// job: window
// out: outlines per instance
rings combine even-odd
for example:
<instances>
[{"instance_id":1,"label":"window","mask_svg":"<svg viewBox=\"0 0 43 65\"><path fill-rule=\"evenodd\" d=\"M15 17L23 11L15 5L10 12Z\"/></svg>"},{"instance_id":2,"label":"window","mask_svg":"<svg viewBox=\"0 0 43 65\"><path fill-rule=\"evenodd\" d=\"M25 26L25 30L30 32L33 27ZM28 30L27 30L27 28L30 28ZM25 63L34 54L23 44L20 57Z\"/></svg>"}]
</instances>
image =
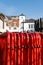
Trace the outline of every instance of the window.
<instances>
[{"instance_id":1,"label":"window","mask_svg":"<svg viewBox=\"0 0 43 65\"><path fill-rule=\"evenodd\" d=\"M16 29L16 22L14 22L14 29Z\"/></svg>"},{"instance_id":2,"label":"window","mask_svg":"<svg viewBox=\"0 0 43 65\"><path fill-rule=\"evenodd\" d=\"M30 25L29 23L29 27L30 29Z\"/></svg>"},{"instance_id":3,"label":"window","mask_svg":"<svg viewBox=\"0 0 43 65\"><path fill-rule=\"evenodd\" d=\"M33 24L29 24L29 28L34 28L34 25Z\"/></svg>"},{"instance_id":4,"label":"window","mask_svg":"<svg viewBox=\"0 0 43 65\"><path fill-rule=\"evenodd\" d=\"M31 28L33 28L33 24L31 24Z\"/></svg>"},{"instance_id":5,"label":"window","mask_svg":"<svg viewBox=\"0 0 43 65\"><path fill-rule=\"evenodd\" d=\"M14 29L16 29L15 26Z\"/></svg>"},{"instance_id":6,"label":"window","mask_svg":"<svg viewBox=\"0 0 43 65\"><path fill-rule=\"evenodd\" d=\"M8 28L11 30L11 27Z\"/></svg>"},{"instance_id":7,"label":"window","mask_svg":"<svg viewBox=\"0 0 43 65\"><path fill-rule=\"evenodd\" d=\"M22 17L21 17L22 19L24 18Z\"/></svg>"}]
</instances>

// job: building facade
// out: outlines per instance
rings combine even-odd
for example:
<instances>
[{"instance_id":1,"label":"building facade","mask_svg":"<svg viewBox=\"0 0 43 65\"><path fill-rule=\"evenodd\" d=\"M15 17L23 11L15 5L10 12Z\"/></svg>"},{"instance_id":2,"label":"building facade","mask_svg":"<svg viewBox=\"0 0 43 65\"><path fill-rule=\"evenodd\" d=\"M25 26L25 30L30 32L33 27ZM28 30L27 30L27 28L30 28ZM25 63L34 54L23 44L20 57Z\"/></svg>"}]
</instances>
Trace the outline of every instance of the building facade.
<instances>
[{"instance_id":1,"label":"building facade","mask_svg":"<svg viewBox=\"0 0 43 65\"><path fill-rule=\"evenodd\" d=\"M25 31L31 32L30 31L34 32L35 30L35 22L34 21L36 20L32 19L28 19L26 20L24 21L26 22L22 22L24 26L23 30L24 28L24 32Z\"/></svg>"},{"instance_id":2,"label":"building facade","mask_svg":"<svg viewBox=\"0 0 43 65\"><path fill-rule=\"evenodd\" d=\"M34 28L35 22L34 21L36 20L32 19L26 19L25 15L23 14L22 14L18 16L7 16L1 13L0 14L0 32L4 32L8 31L13 32L17 32L30 31L35 31L35 26Z\"/></svg>"}]
</instances>

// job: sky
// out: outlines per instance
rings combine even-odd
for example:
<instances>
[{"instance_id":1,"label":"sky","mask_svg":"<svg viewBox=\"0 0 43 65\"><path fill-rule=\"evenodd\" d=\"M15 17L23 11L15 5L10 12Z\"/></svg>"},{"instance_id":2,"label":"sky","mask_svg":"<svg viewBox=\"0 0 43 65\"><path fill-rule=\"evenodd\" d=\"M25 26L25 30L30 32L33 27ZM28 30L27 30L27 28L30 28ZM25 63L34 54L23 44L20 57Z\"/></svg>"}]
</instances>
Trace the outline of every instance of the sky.
<instances>
[{"instance_id":1,"label":"sky","mask_svg":"<svg viewBox=\"0 0 43 65\"><path fill-rule=\"evenodd\" d=\"M43 0L0 0L0 13L2 13L9 16L17 16L21 14L22 12L26 17L27 18L33 18L37 19L41 17L43 17Z\"/></svg>"}]
</instances>

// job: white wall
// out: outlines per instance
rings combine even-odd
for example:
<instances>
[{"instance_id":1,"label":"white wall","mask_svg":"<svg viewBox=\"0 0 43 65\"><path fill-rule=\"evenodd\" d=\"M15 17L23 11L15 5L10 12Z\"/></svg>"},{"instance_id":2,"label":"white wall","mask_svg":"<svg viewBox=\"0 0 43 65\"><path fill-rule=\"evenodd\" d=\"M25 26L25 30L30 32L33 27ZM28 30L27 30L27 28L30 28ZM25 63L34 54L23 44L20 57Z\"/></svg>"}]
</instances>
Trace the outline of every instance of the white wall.
<instances>
[{"instance_id":1,"label":"white wall","mask_svg":"<svg viewBox=\"0 0 43 65\"><path fill-rule=\"evenodd\" d=\"M3 22L0 18L0 30L3 29Z\"/></svg>"},{"instance_id":2,"label":"white wall","mask_svg":"<svg viewBox=\"0 0 43 65\"><path fill-rule=\"evenodd\" d=\"M19 31L23 31L24 30L20 28L22 28L22 22L25 22L25 16L19 16Z\"/></svg>"},{"instance_id":3,"label":"white wall","mask_svg":"<svg viewBox=\"0 0 43 65\"><path fill-rule=\"evenodd\" d=\"M34 31L35 30L34 25L34 23L28 23L24 23L24 31L28 31L26 30L30 31L33 30ZM31 28L31 24L33 25L33 28ZM30 29L29 27L30 24Z\"/></svg>"},{"instance_id":4,"label":"white wall","mask_svg":"<svg viewBox=\"0 0 43 65\"><path fill-rule=\"evenodd\" d=\"M6 28L5 30L6 27L6 24L4 22L4 30L3 27L3 22L0 18L0 32L6 32Z\"/></svg>"},{"instance_id":5,"label":"white wall","mask_svg":"<svg viewBox=\"0 0 43 65\"><path fill-rule=\"evenodd\" d=\"M25 23L25 16L19 16L19 21L22 22L24 21Z\"/></svg>"},{"instance_id":6,"label":"white wall","mask_svg":"<svg viewBox=\"0 0 43 65\"><path fill-rule=\"evenodd\" d=\"M10 30L8 25L6 28L6 30L8 30L10 32L18 32L19 30L18 26L15 30L14 27L13 28L12 26Z\"/></svg>"},{"instance_id":7,"label":"white wall","mask_svg":"<svg viewBox=\"0 0 43 65\"><path fill-rule=\"evenodd\" d=\"M3 30L3 22L0 18L0 32L4 31Z\"/></svg>"}]
</instances>

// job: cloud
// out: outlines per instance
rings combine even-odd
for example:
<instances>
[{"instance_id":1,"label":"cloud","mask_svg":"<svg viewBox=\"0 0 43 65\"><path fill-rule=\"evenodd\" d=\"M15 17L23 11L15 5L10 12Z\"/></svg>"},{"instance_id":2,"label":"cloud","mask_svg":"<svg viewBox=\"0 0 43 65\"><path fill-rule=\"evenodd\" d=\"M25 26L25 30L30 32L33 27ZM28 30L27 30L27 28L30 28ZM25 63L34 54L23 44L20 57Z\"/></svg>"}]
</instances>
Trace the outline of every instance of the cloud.
<instances>
[{"instance_id":1,"label":"cloud","mask_svg":"<svg viewBox=\"0 0 43 65\"><path fill-rule=\"evenodd\" d=\"M0 12L5 14L6 15L14 15L18 13L19 11L17 7L13 6L9 6L2 3L0 3Z\"/></svg>"}]
</instances>

